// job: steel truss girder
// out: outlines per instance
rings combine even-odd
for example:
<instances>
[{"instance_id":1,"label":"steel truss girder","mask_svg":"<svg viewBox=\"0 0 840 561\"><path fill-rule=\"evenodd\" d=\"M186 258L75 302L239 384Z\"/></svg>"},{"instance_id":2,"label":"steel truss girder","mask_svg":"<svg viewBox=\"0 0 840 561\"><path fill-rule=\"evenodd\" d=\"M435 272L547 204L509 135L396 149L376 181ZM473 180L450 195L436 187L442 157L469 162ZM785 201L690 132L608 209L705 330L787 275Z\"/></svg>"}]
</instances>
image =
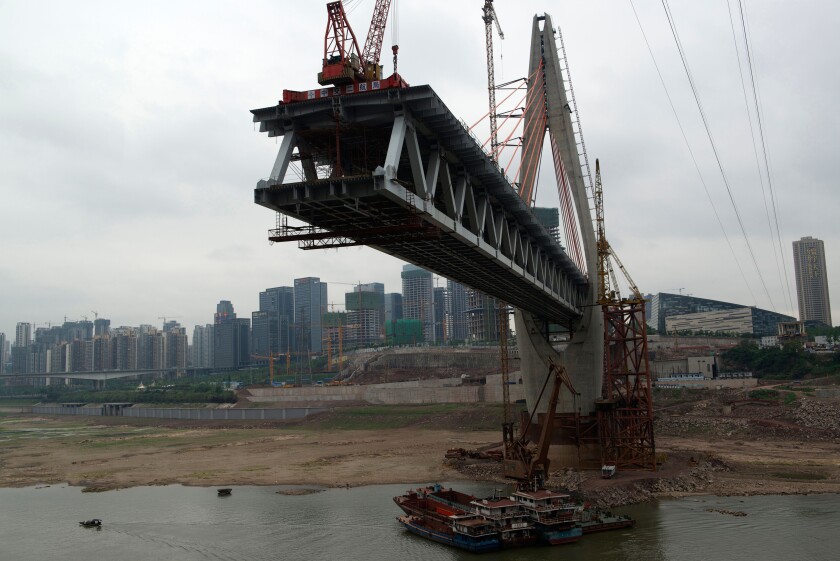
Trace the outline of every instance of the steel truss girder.
<instances>
[{"instance_id":1,"label":"steel truss girder","mask_svg":"<svg viewBox=\"0 0 840 561\"><path fill-rule=\"evenodd\" d=\"M354 126L378 126L388 137L387 153L372 173L287 184L282 183L301 134L317 127L334 127L334 107L308 101L305 108L283 106L253 111L263 130L284 137L270 178L259 182L255 194L255 202L329 232L358 232L365 229L404 224L409 217L421 220L425 226L440 231L440 239L389 239L360 241L363 236L344 236L417 264L552 321L567 323L582 316L589 288L587 279L535 218L477 142L428 87L380 93L378 106L361 96L341 100L339 109L343 130L353 131Z\"/></svg>"}]
</instances>

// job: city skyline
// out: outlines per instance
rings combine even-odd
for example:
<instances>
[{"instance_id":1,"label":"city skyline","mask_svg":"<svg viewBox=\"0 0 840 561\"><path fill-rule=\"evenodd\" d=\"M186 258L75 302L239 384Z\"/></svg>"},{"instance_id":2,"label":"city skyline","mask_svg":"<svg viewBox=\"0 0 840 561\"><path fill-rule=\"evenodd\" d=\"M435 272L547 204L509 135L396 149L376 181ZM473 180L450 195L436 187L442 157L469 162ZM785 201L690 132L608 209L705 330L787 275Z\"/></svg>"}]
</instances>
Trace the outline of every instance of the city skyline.
<instances>
[{"instance_id":1,"label":"city skyline","mask_svg":"<svg viewBox=\"0 0 840 561\"><path fill-rule=\"evenodd\" d=\"M399 261L364 247L325 252L301 252L293 244L269 246L265 236L275 217L253 204L252 188L270 170L278 145L253 130L248 110L275 104L283 88L306 89L315 85L327 12L322 3L295 4L296 26L279 37L272 27L293 4L285 1L244 5L184 2L174 6L156 3L140 6L109 4L56 5L45 13L25 1L4 3L0 23L0 69L5 77L0 166L3 176L0 233L4 248L0 272L0 331L11 338L18 320L40 325L99 315L124 324L157 323L157 316L178 316L185 325L206 324L206 304L227 297L241 310L257 311L257 293L266 287L290 284L296 275L353 283L361 276L399 287ZM831 68L833 6L810 2L793 22L782 5L763 6L750 13L750 26L781 224L784 276L776 271L762 191L758 181L726 6L675 5L674 13L732 188L774 304L770 305L755 274L708 146L660 6L638 5L637 9L736 255L730 253L683 142L629 5L554 5L525 1L495 6L507 38L497 46L505 61L497 67L499 83L523 75L532 15L548 8L562 27L590 157L602 160L608 238L644 293L682 287L687 292L797 315L789 241L808 234L840 248L840 226L832 215L840 202L833 186L834 134L840 118L830 107L838 76L818 69ZM487 111L481 11L473 5L402 5L400 71L411 84L430 84L456 115L471 123ZM840 291L840 265L826 255L831 293ZM556 206L550 184L538 191L539 206ZM47 116L44 110L61 90L63 111ZM348 15L361 30L370 4ZM446 7L448 18L438 18L429 6ZM439 43L427 44L430 28L438 29ZM428 59L450 61L457 50L456 62L429 66ZM737 264L742 264L751 290L742 281Z\"/></svg>"},{"instance_id":2,"label":"city skyline","mask_svg":"<svg viewBox=\"0 0 840 561\"><path fill-rule=\"evenodd\" d=\"M433 274L421 268L408 265L402 271L421 284L403 282L403 293L385 293L385 284L378 282L358 283L344 293L343 310L335 310L335 304L328 304L328 285L315 277L294 278L294 286L270 287L259 293L259 309L250 313L250 318L239 316L231 300L221 300L216 304L212 323L194 325L190 342L187 328L171 317L160 317L162 329L150 324L111 326L111 319L98 317L94 320L67 321L55 326L35 326L26 322L17 323L10 357L9 372L18 375L54 373L202 368L234 369L254 364L263 364L271 357L286 356L300 364L300 357L325 356L331 366L333 357L345 350L391 345L490 342L486 327L477 323L478 329L469 329L456 338L454 333L447 334L446 326L459 323L474 324L467 316L476 314L475 310L455 310L449 304L453 283L449 280L445 287L433 287ZM416 317L403 318L403 299L408 302ZM0 350L5 335L0 332ZM0 357L5 371L6 358ZM446 317L453 314L464 317Z\"/></svg>"},{"instance_id":3,"label":"city skyline","mask_svg":"<svg viewBox=\"0 0 840 561\"><path fill-rule=\"evenodd\" d=\"M137 326L118 325L109 318L73 321L45 328L19 321L10 350L11 363L2 365L11 374L176 368L236 368L265 363L269 355L292 357L325 357L329 364L343 351L392 345L490 343L498 340L498 303L492 297L448 279L435 278L428 270L408 264L402 267L402 293L386 293L384 283L373 281L345 288L343 311L326 302L328 291L327 284L314 277L295 278L292 286L269 287L259 293L259 310L237 314L235 305L229 299L216 302L212 323L194 325L192 329L171 318L159 317L161 328L148 323ZM767 336L776 334L778 322L792 322L796 318L741 304L711 300L686 294L658 293L650 296L649 324L661 334L694 331ZM813 244L819 241L808 237L799 241Z\"/></svg>"}]
</instances>

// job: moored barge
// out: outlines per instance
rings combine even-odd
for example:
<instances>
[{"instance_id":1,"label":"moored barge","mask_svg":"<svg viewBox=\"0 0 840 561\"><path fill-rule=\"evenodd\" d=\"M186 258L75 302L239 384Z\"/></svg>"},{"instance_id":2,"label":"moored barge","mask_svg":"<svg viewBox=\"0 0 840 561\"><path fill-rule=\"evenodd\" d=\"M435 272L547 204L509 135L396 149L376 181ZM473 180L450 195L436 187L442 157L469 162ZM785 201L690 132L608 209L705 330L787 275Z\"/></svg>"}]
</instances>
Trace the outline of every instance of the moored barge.
<instances>
[{"instance_id":1,"label":"moored barge","mask_svg":"<svg viewBox=\"0 0 840 561\"><path fill-rule=\"evenodd\" d=\"M471 495L436 485L409 491L393 499L406 515L398 517L399 522L410 532L437 542L474 552L492 551L498 549L542 544L559 545L576 542L585 534L635 526L633 518L600 511L577 503L568 494L544 489L520 489L508 497L495 496L481 499Z\"/></svg>"}]
</instances>

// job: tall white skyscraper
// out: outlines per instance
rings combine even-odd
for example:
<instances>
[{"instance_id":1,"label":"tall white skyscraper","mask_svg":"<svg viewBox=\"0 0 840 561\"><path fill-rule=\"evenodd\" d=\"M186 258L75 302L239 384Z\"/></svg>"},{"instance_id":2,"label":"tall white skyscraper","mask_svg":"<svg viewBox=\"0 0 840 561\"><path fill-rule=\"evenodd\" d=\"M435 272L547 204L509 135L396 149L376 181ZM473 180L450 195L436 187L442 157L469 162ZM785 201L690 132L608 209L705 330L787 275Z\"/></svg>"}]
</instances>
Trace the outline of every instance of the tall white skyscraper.
<instances>
[{"instance_id":1,"label":"tall white skyscraper","mask_svg":"<svg viewBox=\"0 0 840 561\"><path fill-rule=\"evenodd\" d=\"M15 347L24 347L28 346L32 343L31 336L32 335L31 328L31 324L26 322L19 322L16 326Z\"/></svg>"}]
</instances>

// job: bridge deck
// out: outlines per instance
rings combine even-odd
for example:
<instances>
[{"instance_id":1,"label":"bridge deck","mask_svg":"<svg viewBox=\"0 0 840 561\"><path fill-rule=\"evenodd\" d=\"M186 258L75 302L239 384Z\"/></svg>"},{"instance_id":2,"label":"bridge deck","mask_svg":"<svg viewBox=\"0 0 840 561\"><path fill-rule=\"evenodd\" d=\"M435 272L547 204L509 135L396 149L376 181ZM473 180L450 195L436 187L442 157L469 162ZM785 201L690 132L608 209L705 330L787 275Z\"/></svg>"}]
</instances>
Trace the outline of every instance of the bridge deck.
<instances>
[{"instance_id":1,"label":"bridge deck","mask_svg":"<svg viewBox=\"0 0 840 561\"><path fill-rule=\"evenodd\" d=\"M587 279L526 206L499 169L461 123L428 86L279 105L253 111L255 122L271 136L285 136L271 179L260 181L255 192L255 202L313 226L299 230L290 227L274 233L276 240L300 240L304 248L364 244L416 264L553 321L564 322L580 316L587 295ZM282 183L289 160L300 159L306 175L304 182ZM329 177L319 177L318 166L330 166Z\"/></svg>"}]
</instances>

